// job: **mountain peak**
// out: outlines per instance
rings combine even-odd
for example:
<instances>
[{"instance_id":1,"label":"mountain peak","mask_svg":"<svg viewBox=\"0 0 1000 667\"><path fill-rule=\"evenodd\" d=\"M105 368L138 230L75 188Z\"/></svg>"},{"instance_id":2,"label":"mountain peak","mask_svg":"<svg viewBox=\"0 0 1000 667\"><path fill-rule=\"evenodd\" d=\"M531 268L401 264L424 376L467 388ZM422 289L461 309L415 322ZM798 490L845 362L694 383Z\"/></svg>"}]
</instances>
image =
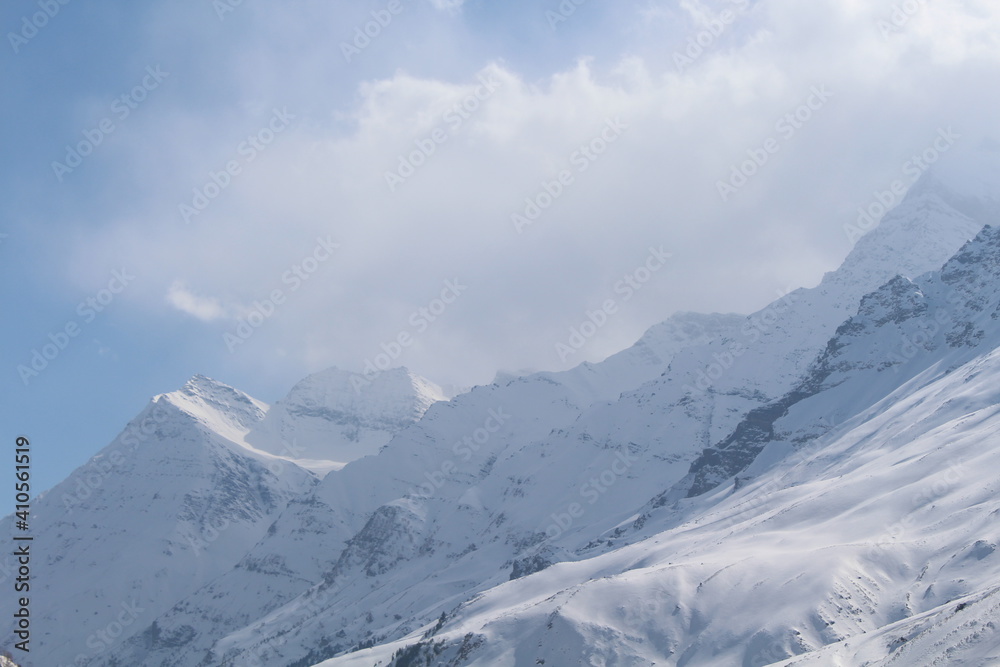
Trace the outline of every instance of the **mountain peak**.
<instances>
[{"instance_id":1,"label":"mountain peak","mask_svg":"<svg viewBox=\"0 0 1000 667\"><path fill-rule=\"evenodd\" d=\"M167 405L237 442L241 442L244 434L263 418L268 408L266 404L228 385L200 374L193 375L179 390L155 396L152 402L159 405Z\"/></svg>"},{"instance_id":2,"label":"mountain peak","mask_svg":"<svg viewBox=\"0 0 1000 667\"><path fill-rule=\"evenodd\" d=\"M915 186L902 202L883 217L876 227L859 239L840 267L823 277L825 283L874 289L897 273L912 279L928 271L939 269L956 250L978 234L988 219L985 215L968 215L981 209L968 202L956 208L957 196L940 187L928 188ZM986 211L988 202L977 200Z\"/></svg>"},{"instance_id":3,"label":"mountain peak","mask_svg":"<svg viewBox=\"0 0 1000 667\"><path fill-rule=\"evenodd\" d=\"M957 177L928 175L817 287L795 290L750 316L680 312L648 330L635 345L603 361L480 388L445 404L442 388L403 367L362 374L330 367L305 377L271 408L225 384L197 374L176 391L158 396L116 442L33 506L32 524L50 555L37 597L42 663L65 662L103 633L121 601L146 610L104 653L85 656L93 665L476 663L606 663L773 664L792 658L796 664L831 664L830 654L881 632L866 658L930 665L911 630L932 612L966 628L985 648L970 664L995 664L995 601L978 616L973 595L994 595L999 572L995 435L1000 429L1000 228L987 224L967 198L977 188ZM313 473L344 467L319 481ZM940 662L958 663L942 648Z\"/></svg>"},{"instance_id":4,"label":"mountain peak","mask_svg":"<svg viewBox=\"0 0 1000 667\"><path fill-rule=\"evenodd\" d=\"M908 192L908 197L917 197L929 193L936 194L965 215L978 218L986 206L992 209L995 216L1000 205L1000 142L990 138L985 138L976 143L965 146L956 146L938 162L925 171Z\"/></svg>"},{"instance_id":5,"label":"mountain peak","mask_svg":"<svg viewBox=\"0 0 1000 667\"><path fill-rule=\"evenodd\" d=\"M344 463L378 451L394 434L418 420L433 403L448 400L443 391L438 385L402 367L387 370L370 377L333 367L308 375L294 386L289 393L272 407L257 429L246 440L256 447L280 456L303 460Z\"/></svg>"},{"instance_id":6,"label":"mountain peak","mask_svg":"<svg viewBox=\"0 0 1000 667\"><path fill-rule=\"evenodd\" d=\"M332 367L308 376L296 384L282 401L287 404L292 402L305 412L314 409L339 412L348 412L361 416L409 420L414 408L422 414L433 402L448 400L442 389L436 384L412 372L405 367L391 368L370 377Z\"/></svg>"},{"instance_id":7,"label":"mountain peak","mask_svg":"<svg viewBox=\"0 0 1000 667\"><path fill-rule=\"evenodd\" d=\"M964 142L952 147L924 171L908 189L897 206L885 212L895 199L893 192L886 191L858 210L857 223L845 227L849 237L858 241L839 269L828 276L837 276L841 282L855 282L859 273L878 273L879 267L892 266L895 271L912 278L928 270L937 270L962 243L974 237L983 226L1000 219L1000 143L989 138L976 143Z\"/></svg>"},{"instance_id":8,"label":"mountain peak","mask_svg":"<svg viewBox=\"0 0 1000 667\"><path fill-rule=\"evenodd\" d=\"M181 390L193 394L205 394L230 391L235 391L233 387L199 373L194 375L186 381Z\"/></svg>"}]
</instances>

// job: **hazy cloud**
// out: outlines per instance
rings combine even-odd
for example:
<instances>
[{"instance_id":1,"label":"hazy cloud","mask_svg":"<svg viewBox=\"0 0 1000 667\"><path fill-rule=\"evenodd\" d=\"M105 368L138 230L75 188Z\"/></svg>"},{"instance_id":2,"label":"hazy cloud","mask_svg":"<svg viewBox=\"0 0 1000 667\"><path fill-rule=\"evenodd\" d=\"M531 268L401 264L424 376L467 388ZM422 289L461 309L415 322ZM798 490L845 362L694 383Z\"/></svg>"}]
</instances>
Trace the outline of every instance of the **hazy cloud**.
<instances>
[{"instance_id":1,"label":"hazy cloud","mask_svg":"<svg viewBox=\"0 0 1000 667\"><path fill-rule=\"evenodd\" d=\"M222 303L172 283L179 272L209 294L226 294L245 304L283 286L282 274L307 254L318 234L330 234L344 248L229 360L235 364L300 364L303 371L334 364L354 369L407 327L410 315L435 297L445 279L460 279L470 286L461 300L418 335L399 361L444 382L486 382L497 368L557 368L608 355L633 342L645 328L680 309L750 311L790 286L815 284L851 247L842 230L854 210L893 177L908 151L920 150L942 125L972 137L993 128L994 91L981 83L998 74L998 9L986 3L925 4L886 34L881 21L893 21L892 3L770 1L753 3L686 2L677 17L667 2L630 8L632 37L613 60L590 58L586 42L577 48L579 59L540 78L528 76L501 60L483 58L477 72L438 77L418 54L385 75L360 78L349 97L341 87L313 90L307 106L286 103L281 78L249 76L243 61L220 62L218 76L234 82L233 96L259 100L241 116L240 129L208 137L197 128L224 128L229 110L150 108L142 151L126 158L156 180L138 205L149 222L143 229L122 217L77 247L78 257L111 259L111 248L129 247L144 260L148 289L169 293L171 306L208 323L202 335L221 344ZM560 361L553 346L643 260L650 245L664 246L674 257L575 358ZM177 210L232 159L241 170L187 226ZM240 155L239 142L265 131L273 107L287 107L297 118L249 161ZM778 149L724 202L718 187L773 138ZM411 48L393 23L363 53L375 58ZM281 46L301 56L303 70L323 67L308 44ZM245 53L251 63L273 62L275 48L261 42ZM583 5L561 28L591 34ZM512 218L549 201L521 233ZM742 13L721 28L710 21L727 7ZM613 143L600 139L609 121L625 128ZM667 45L648 31L659 25L672 36ZM398 16L440 30L433 18ZM275 22L285 9L270 9L258 19ZM550 195L562 172L573 179ZM829 92L812 110L816 90ZM677 53L690 60L679 72Z\"/></svg>"},{"instance_id":2,"label":"hazy cloud","mask_svg":"<svg viewBox=\"0 0 1000 667\"><path fill-rule=\"evenodd\" d=\"M200 296L190 291L186 286L179 282L174 282L170 287L167 293L167 301L175 308L202 321L208 322L226 317L226 310L216 298Z\"/></svg>"}]
</instances>

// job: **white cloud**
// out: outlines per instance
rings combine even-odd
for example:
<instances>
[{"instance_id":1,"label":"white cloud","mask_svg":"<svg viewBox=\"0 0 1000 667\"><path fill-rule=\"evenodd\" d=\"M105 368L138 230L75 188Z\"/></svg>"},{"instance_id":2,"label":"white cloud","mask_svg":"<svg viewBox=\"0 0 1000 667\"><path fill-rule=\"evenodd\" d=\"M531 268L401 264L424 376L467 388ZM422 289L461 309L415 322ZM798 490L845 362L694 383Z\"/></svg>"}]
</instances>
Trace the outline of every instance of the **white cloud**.
<instances>
[{"instance_id":1,"label":"white cloud","mask_svg":"<svg viewBox=\"0 0 1000 667\"><path fill-rule=\"evenodd\" d=\"M170 287L166 296L168 303L178 310L206 322L212 321L226 317L227 311L217 298L199 296L192 292L182 282L176 281Z\"/></svg>"},{"instance_id":2,"label":"white cloud","mask_svg":"<svg viewBox=\"0 0 1000 667\"><path fill-rule=\"evenodd\" d=\"M334 364L355 369L408 326L410 315L433 299L444 279L457 278L469 284L467 294L416 338L399 361L444 383L487 381L497 368L560 367L553 345L610 294L617 280L644 259L649 245L664 245L675 257L571 363L603 357L634 341L643 329L679 309L749 311L767 303L778 289L814 283L849 251L842 226L873 191L894 180L900 164L945 125L970 138L994 128L995 91L982 84L1000 74L1000 50L987 48L1000 26L1000 8L970 1L966 11L929 5L886 39L877 24L893 10L890 2L762 0L704 49L691 66L678 73L672 57L700 27L693 22L670 42L641 31L616 60L583 59L536 79L505 63L487 65L480 75L500 83L490 94L475 76L433 76L417 63L363 82L347 107L341 90L331 85L325 114L320 96L262 153L188 226L180 221L176 208L211 168L216 170L235 154L236 133L214 140L190 128L225 126L219 119L150 108L142 152L130 158L156 187L145 204L148 227L140 229L128 218L78 248L80 261L112 260L109 249L127 247L142 260L146 286L184 312L209 322L236 312L216 298L198 296L173 279L183 274L209 294L226 294L245 304L282 289L288 298L232 363L301 365L307 370ZM721 202L715 184L776 132L776 121L801 106L814 86L826 86L835 95L805 123L729 202ZM282 276L305 257L319 235L330 235L343 249L294 292ZM517 235L510 218L567 169L574 180L525 232ZM616 117L629 127L583 172L572 157ZM422 163L391 193L385 177L412 154ZM403 43L387 31L370 53ZM559 33L582 27L584 7ZM278 78L254 85L284 91ZM314 74L315 60L302 58L301 70Z\"/></svg>"}]
</instances>

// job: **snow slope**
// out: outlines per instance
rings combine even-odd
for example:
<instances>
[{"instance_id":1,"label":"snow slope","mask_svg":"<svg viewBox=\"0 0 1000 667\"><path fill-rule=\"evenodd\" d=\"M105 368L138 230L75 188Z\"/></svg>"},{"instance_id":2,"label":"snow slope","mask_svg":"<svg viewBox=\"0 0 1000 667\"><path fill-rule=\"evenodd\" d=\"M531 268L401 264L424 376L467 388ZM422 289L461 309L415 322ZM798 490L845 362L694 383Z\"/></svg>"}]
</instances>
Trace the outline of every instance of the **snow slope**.
<instances>
[{"instance_id":1,"label":"snow slope","mask_svg":"<svg viewBox=\"0 0 1000 667\"><path fill-rule=\"evenodd\" d=\"M260 422L247 436L247 442L264 451L296 460L301 464L311 460L317 470L323 472L342 467L348 462L377 452L397 432L419 419L432 403L447 400L440 387L404 368L390 369L371 378L333 368L311 375L296 384L286 397L275 403Z\"/></svg>"},{"instance_id":2,"label":"snow slope","mask_svg":"<svg viewBox=\"0 0 1000 667\"><path fill-rule=\"evenodd\" d=\"M457 431L413 443L404 432L376 456L325 479L320 493L340 487L329 505L355 507L355 531L322 582L267 617L218 641L211 656L240 662L250 656L267 664L307 664L321 657L372 643L390 641L438 617L455 605L505 581L612 546L650 500L679 482L686 496L685 477L704 449L728 436L751 410L762 408L795 388L842 321L857 309L862 296L901 269L915 276L938 267L982 225L947 205L938 194L917 191L854 250L842 268L826 276L818 288L800 290L747 319L719 321L718 335L675 351L667 372L609 402L593 400L580 410L569 410L558 386L565 381L555 374L532 376L501 387L482 388L447 406L455 414L486 413L490 399L516 417L518 430L489 438L473 453L461 448ZM374 496L365 480L387 471L401 482ZM705 388L698 388L699 372L709 375L713 362L725 367ZM421 424L431 423L434 409ZM744 347L735 354L734 340ZM465 434L474 433L474 419Z\"/></svg>"},{"instance_id":3,"label":"snow slope","mask_svg":"<svg viewBox=\"0 0 1000 667\"><path fill-rule=\"evenodd\" d=\"M376 456L364 457L328 474L314 492L292 502L240 564L157 619L157 627L175 633L182 627L198 628L179 643L149 645L138 638L119 647L114 655L127 664L216 664L231 644L245 642L256 650L263 625L277 632L291 623L308 632L318 612L314 597L293 621L246 624L253 614L276 613L272 608L292 597L306 594L333 571L344 571L350 567L378 568L381 550L366 541L369 559L363 564L348 564L361 547L346 551L349 541L391 539L397 522L406 522L408 514L393 510L400 498L430 489L429 500L448 508L452 503L452 488L465 488L491 467L492 452L505 443L540 440L577 418L583 410L663 372L672 354L688 345L702 344L740 319L736 316L681 314L652 330L635 347L599 364L584 364L567 372L538 374L487 387L479 387L452 400L431 405L422 420L397 434ZM337 603L354 617L360 636L367 632L367 614L359 598L356 613ZM271 655L238 649L235 665L252 659L273 660ZM340 630L315 629L317 645ZM290 660L299 658L313 649L294 646ZM205 651L219 640L208 658ZM434 552L444 559L449 552Z\"/></svg>"},{"instance_id":4,"label":"snow slope","mask_svg":"<svg viewBox=\"0 0 1000 667\"><path fill-rule=\"evenodd\" d=\"M929 172L817 287L791 291L751 316L681 313L650 329L635 345L599 363L502 380L446 400L439 386L398 368L365 381L335 368L307 377L272 407L199 375L179 391L157 397L107 449L34 504L33 528L51 547L36 596L38 664L169 666L363 664L662 664L671 665L856 664L923 664L919 660L988 660L995 656L996 490L992 477L1000 366L1000 231L982 224L1000 221L992 172L982 166Z\"/></svg>"},{"instance_id":5,"label":"snow slope","mask_svg":"<svg viewBox=\"0 0 1000 667\"><path fill-rule=\"evenodd\" d=\"M728 482L699 496L645 509L618 547L589 554L493 587L449 609L442 623L424 625L405 639L326 661L324 667L397 663L482 665L579 664L626 665L882 665L995 665L1000 653L997 583L1000 579L1000 497L996 472L1000 465L1000 247L1000 230L986 229L939 272L921 278L919 296L896 279L866 298L858 315L842 325L815 367L830 370L813 392L794 403L775 424L775 430L740 485ZM927 334L918 351L893 361L891 350L920 330ZM822 434L815 431L818 416L825 419Z\"/></svg>"},{"instance_id":6,"label":"snow slope","mask_svg":"<svg viewBox=\"0 0 1000 667\"><path fill-rule=\"evenodd\" d=\"M267 406L226 385L196 375L180 390L155 397L118 438L63 482L33 501L31 524L36 544L45 544L43 560L35 562L36 581L31 589L34 620L32 664L96 664L111 646L150 623L171 604L233 567L243 554L261 537L272 519L290 499L318 481L309 473L291 463L247 449L242 438L262 417ZM11 596L3 596L3 617L10 618ZM9 532L11 517L6 517L0 527ZM10 643L6 628L4 645Z\"/></svg>"}]
</instances>

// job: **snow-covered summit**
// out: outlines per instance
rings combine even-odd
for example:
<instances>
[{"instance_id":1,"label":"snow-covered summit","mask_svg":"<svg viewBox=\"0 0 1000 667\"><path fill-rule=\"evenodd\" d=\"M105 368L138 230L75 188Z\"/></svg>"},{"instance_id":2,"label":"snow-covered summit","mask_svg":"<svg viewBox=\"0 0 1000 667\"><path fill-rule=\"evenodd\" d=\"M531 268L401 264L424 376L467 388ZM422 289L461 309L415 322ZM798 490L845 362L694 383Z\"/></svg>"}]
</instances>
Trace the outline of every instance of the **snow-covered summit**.
<instances>
[{"instance_id":1,"label":"snow-covered summit","mask_svg":"<svg viewBox=\"0 0 1000 667\"><path fill-rule=\"evenodd\" d=\"M692 467L689 475L678 487L687 491L689 496L701 495L745 470L768 444L778 441L803 443L852 418L923 373L942 374L993 350L1000 341L1000 227L986 226L937 271L929 272L913 280L897 275L863 298L856 314L840 325L826 347L794 388L778 400L750 411L726 439L714 447L705 450ZM677 497L668 493L663 500Z\"/></svg>"},{"instance_id":2,"label":"snow-covered summit","mask_svg":"<svg viewBox=\"0 0 1000 667\"><path fill-rule=\"evenodd\" d=\"M275 404L286 413L331 418L350 414L360 422L408 424L421 416L432 403L448 399L439 386L403 367L389 369L370 378L334 367L310 375L296 384L284 399Z\"/></svg>"},{"instance_id":3,"label":"snow-covered summit","mask_svg":"<svg viewBox=\"0 0 1000 667\"><path fill-rule=\"evenodd\" d=\"M967 213L982 213L973 206L958 207L955 197L936 186L924 187L920 182L912 189L902 203L884 216L878 226L860 239L837 271L827 274L832 281L842 284L860 282L877 273L883 282L887 270L912 278L928 270L938 269L957 247L974 236L991 219L984 215L973 217ZM936 184L934 180L927 180L927 184Z\"/></svg>"},{"instance_id":4,"label":"snow-covered summit","mask_svg":"<svg viewBox=\"0 0 1000 667\"><path fill-rule=\"evenodd\" d=\"M276 455L301 460L334 462L339 465L376 452L397 432L420 419L429 407L436 402L448 400L441 387L401 366L368 377L336 368L327 369L310 375L295 385L284 398L275 403L247 440L253 446Z\"/></svg>"},{"instance_id":5,"label":"snow-covered summit","mask_svg":"<svg viewBox=\"0 0 1000 667\"><path fill-rule=\"evenodd\" d=\"M933 193L955 208L964 214L974 218L996 218L1000 213L1000 142L990 138L984 138L979 141L953 147L943 158L926 171L907 193L907 198L914 198ZM989 219L983 221L989 223Z\"/></svg>"},{"instance_id":6,"label":"snow-covered summit","mask_svg":"<svg viewBox=\"0 0 1000 667\"><path fill-rule=\"evenodd\" d=\"M849 225L848 230L872 229L859 239L841 266L824 278L824 282L851 284L866 282L866 278L878 274L880 278L868 288L873 289L891 276L884 273L886 269L912 279L928 270L936 270L961 244L975 236L984 225L1000 223L1000 143L987 138L979 142L954 146L938 161L929 166L907 190L899 203L879 219L878 213L896 199L894 192L882 192L866 206L859 208L857 226Z\"/></svg>"},{"instance_id":7,"label":"snow-covered summit","mask_svg":"<svg viewBox=\"0 0 1000 667\"><path fill-rule=\"evenodd\" d=\"M163 408L172 407L210 429L238 442L263 418L268 409L268 405L243 392L223 383L198 374L189 379L181 389L154 397L152 403Z\"/></svg>"},{"instance_id":8,"label":"snow-covered summit","mask_svg":"<svg viewBox=\"0 0 1000 667\"><path fill-rule=\"evenodd\" d=\"M263 416L267 405L225 384L197 375L178 390L155 396L115 440L65 480L32 502L32 530L37 542L47 546L37 557L38 570L46 573L30 586L36 631L31 656L37 665L80 664L99 665L113 642L106 629L112 627L115 639L139 630L179 600L233 567L263 535L274 518L294 498L317 484L316 477L293 463L247 447L243 437ZM0 608L8 618L10 599L6 595ZM0 529L10 531L10 516L0 520Z\"/></svg>"}]
</instances>

